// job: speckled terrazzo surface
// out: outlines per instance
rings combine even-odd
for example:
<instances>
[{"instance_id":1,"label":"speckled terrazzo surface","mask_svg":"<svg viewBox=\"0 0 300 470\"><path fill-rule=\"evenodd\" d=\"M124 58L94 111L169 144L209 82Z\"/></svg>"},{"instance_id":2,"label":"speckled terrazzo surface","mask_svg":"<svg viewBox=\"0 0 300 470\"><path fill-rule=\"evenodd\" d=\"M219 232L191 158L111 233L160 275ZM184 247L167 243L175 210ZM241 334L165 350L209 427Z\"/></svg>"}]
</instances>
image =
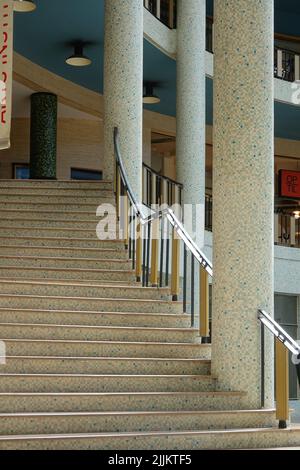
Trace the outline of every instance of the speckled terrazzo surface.
<instances>
[{"instance_id":1,"label":"speckled terrazzo surface","mask_svg":"<svg viewBox=\"0 0 300 470\"><path fill-rule=\"evenodd\" d=\"M215 51L214 114L214 269L213 320L214 324L212 360L213 370L224 386L248 391L248 407L258 407L260 402L260 330L257 320L257 309L262 308L273 314L273 156L273 2L269 0L215 0ZM269 335L267 335L265 362L266 377L265 382L266 406L272 406L273 388L272 346ZM242 220L237 229L232 226L234 220Z\"/></svg>"}]
</instances>

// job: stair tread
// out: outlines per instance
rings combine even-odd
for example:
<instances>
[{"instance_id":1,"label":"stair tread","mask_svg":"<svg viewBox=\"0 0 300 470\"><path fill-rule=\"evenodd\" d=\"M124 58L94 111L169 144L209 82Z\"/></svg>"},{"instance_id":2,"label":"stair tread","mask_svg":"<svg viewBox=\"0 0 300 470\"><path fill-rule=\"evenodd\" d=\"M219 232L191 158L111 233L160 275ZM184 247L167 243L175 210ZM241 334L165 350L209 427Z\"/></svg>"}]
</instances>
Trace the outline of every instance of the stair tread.
<instances>
[{"instance_id":1,"label":"stair tread","mask_svg":"<svg viewBox=\"0 0 300 470\"><path fill-rule=\"evenodd\" d=\"M98 397L107 396L117 397L124 396L128 397L137 396L200 396L204 396L208 395L212 396L239 397L244 396L248 393L239 391L187 391L157 392L145 391L141 392L137 392L132 392L0 392L0 397L11 396L23 397L28 396L53 396L57 397L66 396L100 396Z\"/></svg>"},{"instance_id":2,"label":"stair tread","mask_svg":"<svg viewBox=\"0 0 300 470\"><path fill-rule=\"evenodd\" d=\"M90 356L50 356L28 355L17 355L19 356L11 355L6 355L6 359L26 359L30 360L34 359L45 360L75 360L102 361L109 361L107 360L116 361L145 361L168 362L188 362L190 363L195 362L199 362L207 364L211 364L211 361L207 359L197 358L164 358L156 357L152 358L146 357L127 357L105 356L96 356L98 357Z\"/></svg>"},{"instance_id":3,"label":"stair tread","mask_svg":"<svg viewBox=\"0 0 300 470\"><path fill-rule=\"evenodd\" d=\"M2 255L0 252L0 259L14 259L37 260L35 259L42 260L53 260L57 261L60 260L65 261L69 261L74 262L72 261L96 262L112 263L125 264L129 264L133 262L129 259L115 258L75 258L56 256L51 256L29 255Z\"/></svg>"},{"instance_id":4,"label":"stair tread","mask_svg":"<svg viewBox=\"0 0 300 470\"><path fill-rule=\"evenodd\" d=\"M197 436L212 435L231 434L276 433L292 433L300 431L300 426L295 426L285 429L279 429L276 427L254 428L240 429L230 429L195 431L157 431L141 432L143 431L135 432L116 432L94 433L60 434L42 434L36 435L32 434L24 435L0 435L0 440L23 440L62 439L86 439L106 437L118 438L139 437L149 437L153 436L157 437L162 436L162 437L166 436L170 437L175 436Z\"/></svg>"},{"instance_id":5,"label":"stair tread","mask_svg":"<svg viewBox=\"0 0 300 470\"><path fill-rule=\"evenodd\" d=\"M195 343L173 342L166 342L128 341L124 341L116 340L118 341L104 340L87 340L89 339L82 340L60 339L41 339L19 338L6 338L1 335L1 339L6 342L29 343L53 343L74 344L82 343L86 344L113 345L132 345L136 346L140 345L147 346L156 346L160 347L167 346L176 346L187 349L191 347L197 347L203 349L210 349L212 345L208 344Z\"/></svg>"},{"instance_id":6,"label":"stair tread","mask_svg":"<svg viewBox=\"0 0 300 470\"><path fill-rule=\"evenodd\" d=\"M74 310L54 309L50 309L20 308L0 307L0 311L19 312L50 313L78 314L104 315L126 315L131 316L129 315L138 316L154 316L152 317L161 316L165 316L173 318L187 318L187 314L168 313L148 312L150 313L138 312L105 312L81 310L79 311ZM11 294L7 294L8 296Z\"/></svg>"},{"instance_id":7,"label":"stair tread","mask_svg":"<svg viewBox=\"0 0 300 470\"><path fill-rule=\"evenodd\" d=\"M98 325L95 326L91 325L54 324L34 323L4 322L0 322L0 326L8 326L31 327L42 327L49 328L47 327L56 328L73 328L94 329L113 330L130 331L134 330L141 331L162 331L181 332L194 333L199 331L195 328L171 328L165 327L167 328L151 327L128 326L102 325L104 326Z\"/></svg>"},{"instance_id":8,"label":"stair tread","mask_svg":"<svg viewBox=\"0 0 300 470\"><path fill-rule=\"evenodd\" d=\"M26 249L49 250L55 250L74 251L83 251L94 252L103 253L101 252L108 253L117 253L121 250L116 250L113 248L94 248L88 247L84 248L80 247L68 247L50 246L52 247L45 246L31 245L33 246L23 245L2 245L0 244L0 250L2 249L1 248L8 249ZM64 259L64 257L59 257L63 259ZM19 238L17 237L11 237L14 238ZM82 259L87 259L85 258L79 258ZM86 258L89 259L94 259L92 258ZM2 238L6 238L8 237L4 237ZM1 236L0 239L1 241ZM19 237L22 238L24 237Z\"/></svg>"},{"instance_id":9,"label":"stair tread","mask_svg":"<svg viewBox=\"0 0 300 470\"><path fill-rule=\"evenodd\" d=\"M206 374L207 375L201 374L196 375L168 374L155 375L153 374L87 374L55 373L6 373L0 372L0 377L55 377L68 377L91 378L133 378L137 379L150 378L189 378L209 380L216 380L212 375Z\"/></svg>"},{"instance_id":10,"label":"stair tread","mask_svg":"<svg viewBox=\"0 0 300 470\"><path fill-rule=\"evenodd\" d=\"M177 305L181 305L183 302L175 302L170 300L156 299L129 298L109 297L94 297L70 296L45 295L27 294L19 294L5 293L1 293L0 298L8 297L15 298L32 298L55 299L65 299L82 300L89 301L87 300L99 301L103 301L108 302L106 301L117 302L127 302L159 304ZM102 312L96 311L95 313L104 313ZM76 312L82 312L80 309ZM124 286L122 285L119 287L124 288ZM117 287L115 286L108 286L111 287ZM14 310L18 310L16 307ZM80 286L82 284L77 284ZM102 287L107 287L106 285Z\"/></svg>"},{"instance_id":11,"label":"stair tread","mask_svg":"<svg viewBox=\"0 0 300 470\"><path fill-rule=\"evenodd\" d=\"M263 414L274 413L276 409L258 409L254 410L226 410L200 411L196 410L187 411L189 410L163 411L138 411L140 410L132 411L93 411L59 412L26 412L0 413L0 417L33 417L72 416L136 416L140 415L151 416L160 416L193 415L193 416L210 415L218 416L223 414L234 415L238 413L245 414Z\"/></svg>"}]
</instances>

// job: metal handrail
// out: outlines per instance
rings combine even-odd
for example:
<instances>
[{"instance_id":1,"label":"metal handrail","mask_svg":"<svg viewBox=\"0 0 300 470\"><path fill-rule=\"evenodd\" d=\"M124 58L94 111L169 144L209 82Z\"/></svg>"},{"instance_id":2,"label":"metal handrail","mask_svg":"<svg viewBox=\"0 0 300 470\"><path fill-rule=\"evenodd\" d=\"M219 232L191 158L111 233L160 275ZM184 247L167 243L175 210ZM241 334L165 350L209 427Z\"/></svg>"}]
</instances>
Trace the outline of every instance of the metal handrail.
<instances>
[{"instance_id":1,"label":"metal handrail","mask_svg":"<svg viewBox=\"0 0 300 470\"><path fill-rule=\"evenodd\" d=\"M150 171L153 175L154 174L159 177L167 181L168 181L173 184L179 186L177 187L183 188L183 184L178 182L179 181L174 180L169 177L162 175L158 172L152 168L148 165L144 163L143 162L143 167Z\"/></svg>"},{"instance_id":2,"label":"metal handrail","mask_svg":"<svg viewBox=\"0 0 300 470\"><path fill-rule=\"evenodd\" d=\"M161 211L151 211L151 215L146 216L143 209L143 205L139 203L131 187L121 156L119 142L119 132L117 126L114 129L114 143L117 163L120 169L120 173L122 181L137 217L139 217L142 225L146 225L158 219L166 217L173 227L180 239L182 240L186 247L194 256L199 263L207 272L211 277L213 274L213 269L212 264L200 249L185 229L183 225L169 207Z\"/></svg>"}]
</instances>

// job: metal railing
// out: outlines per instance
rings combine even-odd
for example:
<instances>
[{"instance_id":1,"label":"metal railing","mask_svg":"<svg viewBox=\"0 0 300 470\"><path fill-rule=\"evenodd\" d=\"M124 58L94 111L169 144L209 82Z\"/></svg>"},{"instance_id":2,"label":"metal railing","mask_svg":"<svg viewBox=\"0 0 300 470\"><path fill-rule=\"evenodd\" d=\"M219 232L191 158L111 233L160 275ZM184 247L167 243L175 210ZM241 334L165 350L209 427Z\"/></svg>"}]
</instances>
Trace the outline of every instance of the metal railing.
<instances>
[{"instance_id":1,"label":"metal railing","mask_svg":"<svg viewBox=\"0 0 300 470\"><path fill-rule=\"evenodd\" d=\"M167 204L168 206L172 206L175 204L181 204L182 196L183 185L176 181L168 177L162 175L157 172L147 165L143 163L143 204L149 207L156 204L157 205Z\"/></svg>"},{"instance_id":2,"label":"metal railing","mask_svg":"<svg viewBox=\"0 0 300 470\"><path fill-rule=\"evenodd\" d=\"M276 245L280 245L282 246L300 248L300 218L297 218L293 215L278 212L274 214L274 241Z\"/></svg>"},{"instance_id":3,"label":"metal railing","mask_svg":"<svg viewBox=\"0 0 300 470\"><path fill-rule=\"evenodd\" d=\"M176 0L144 0L144 7L154 16L166 26L171 29L176 28Z\"/></svg>"},{"instance_id":4,"label":"metal railing","mask_svg":"<svg viewBox=\"0 0 300 470\"><path fill-rule=\"evenodd\" d=\"M167 203L163 209L154 210L146 207L137 200L130 186L120 153L118 138L118 128L114 129L114 142L116 158L116 175L115 186L117 209L117 214L120 221L121 233L129 252L129 257L132 261L132 266L135 270L137 282L141 281L143 286L170 287L173 302L182 300L183 313L190 314L192 327L199 323L199 333L205 342L210 336L209 325L209 277L213 274L212 265L187 232L179 219ZM194 295L197 291L195 283L197 271L199 275L199 304L198 317L196 322L196 308L198 304Z\"/></svg>"},{"instance_id":5,"label":"metal railing","mask_svg":"<svg viewBox=\"0 0 300 470\"><path fill-rule=\"evenodd\" d=\"M297 373L299 384L300 386L300 347L272 317L262 310L258 310L258 318L261 323L261 401L262 408L264 407L265 375L265 328L267 328L273 335L275 339L275 384L276 406L276 418L279 422L279 428L283 429L287 427L287 423L290 419L289 400L289 352L293 353L293 361L297 369Z\"/></svg>"},{"instance_id":6,"label":"metal railing","mask_svg":"<svg viewBox=\"0 0 300 470\"><path fill-rule=\"evenodd\" d=\"M190 313L191 319L191 327L195 327L195 319L197 314L199 319L199 334L203 342L208 342L211 335L211 323L209 317L209 277L213 277L213 269L212 264L201 251L187 232L179 219L169 207L159 210L152 210L137 201L129 182L119 149L118 128L114 129L114 144L116 159L116 172L115 187L117 211L117 215L120 222L122 238L128 250L137 281L142 283L143 287L153 286L158 287L169 286L174 303L182 299L183 313ZM262 407L264 407L265 356L265 327L269 328L276 337L276 416L279 422L279 427L286 427L289 416L288 352L284 349L290 344L299 359L300 348L268 314L260 309L258 317L262 324L261 331L261 385ZM195 294L199 290L199 310L195 312ZM198 267L199 273L199 281L195 274ZM200 282L197 290L195 282Z\"/></svg>"},{"instance_id":7,"label":"metal railing","mask_svg":"<svg viewBox=\"0 0 300 470\"><path fill-rule=\"evenodd\" d=\"M274 77L289 82L300 81L300 53L295 52L287 49L276 46L274 48ZM176 0L144 0L144 6L158 19L164 24L171 29L176 29ZM206 50L212 54L214 49L213 40L213 18L207 16L206 23Z\"/></svg>"}]
</instances>

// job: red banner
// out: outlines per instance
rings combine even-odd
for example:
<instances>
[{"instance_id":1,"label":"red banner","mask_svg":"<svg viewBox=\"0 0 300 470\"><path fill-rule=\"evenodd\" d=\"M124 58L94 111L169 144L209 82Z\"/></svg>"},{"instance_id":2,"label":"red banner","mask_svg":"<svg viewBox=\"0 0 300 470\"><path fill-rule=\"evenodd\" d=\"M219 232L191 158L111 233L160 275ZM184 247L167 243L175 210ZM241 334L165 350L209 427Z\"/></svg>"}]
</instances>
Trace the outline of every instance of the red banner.
<instances>
[{"instance_id":1,"label":"red banner","mask_svg":"<svg viewBox=\"0 0 300 470\"><path fill-rule=\"evenodd\" d=\"M300 172L296 171L284 170L280 170L279 175L279 195L283 197L293 198L296 199L300 198Z\"/></svg>"},{"instance_id":2,"label":"red banner","mask_svg":"<svg viewBox=\"0 0 300 470\"><path fill-rule=\"evenodd\" d=\"M0 130L0 150L5 149L10 147L11 114L12 86L12 67L13 45L13 0L0 0L0 105L1 109Z\"/></svg>"}]
</instances>

